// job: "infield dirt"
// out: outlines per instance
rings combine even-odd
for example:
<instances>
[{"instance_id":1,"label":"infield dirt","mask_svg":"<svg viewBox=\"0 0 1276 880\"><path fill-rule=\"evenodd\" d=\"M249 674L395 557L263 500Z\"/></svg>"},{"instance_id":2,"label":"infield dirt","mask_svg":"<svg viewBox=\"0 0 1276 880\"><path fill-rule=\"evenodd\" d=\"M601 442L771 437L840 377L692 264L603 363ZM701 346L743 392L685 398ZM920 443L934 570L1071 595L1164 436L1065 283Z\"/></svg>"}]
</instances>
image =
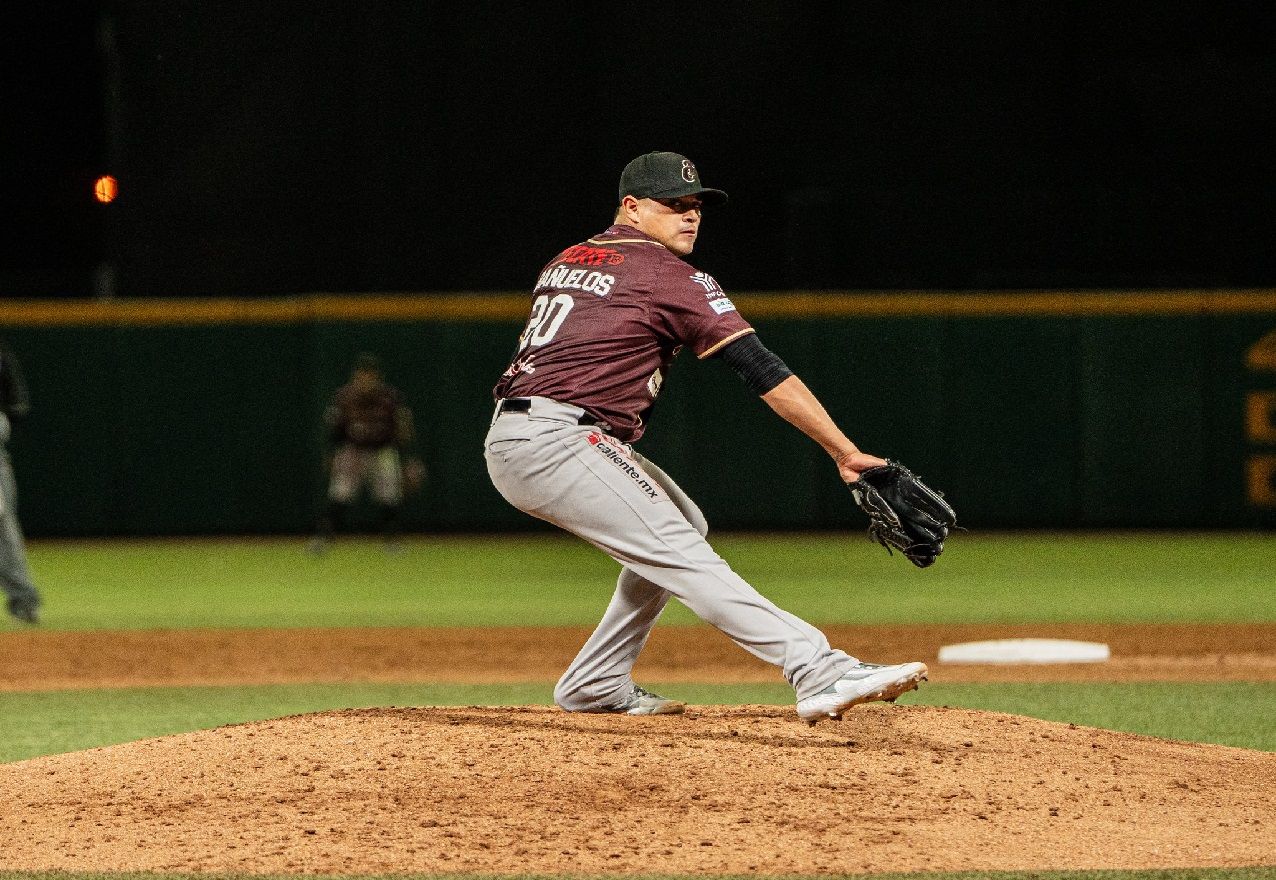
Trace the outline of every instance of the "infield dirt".
<instances>
[{"instance_id":1,"label":"infield dirt","mask_svg":"<svg viewBox=\"0 0 1276 880\"><path fill-rule=\"evenodd\" d=\"M691 707L686 715L642 718L573 715L543 707L416 707L330 712L245 724L0 765L0 870L147 871L264 873L705 874L833 874L921 871L1213 867L1276 864L1271 792L1276 790L1276 753L1179 742L972 710L874 704L808 728L788 706ZM257 630L155 633L9 633L0 638L0 690L302 681L552 681L588 632L582 629L451 630ZM932 667L932 680L1276 681L1276 626L830 627L831 639L872 660L926 659L946 642L1031 635L1105 640L1114 649L1111 663L1048 667ZM776 681L776 673L705 627L657 629L638 669L646 681Z\"/></svg>"},{"instance_id":2,"label":"infield dirt","mask_svg":"<svg viewBox=\"0 0 1276 880\"><path fill-rule=\"evenodd\" d=\"M251 629L65 632L18 631L0 635L0 691L114 687L321 682L412 682L491 683L556 680L589 635L588 627L503 628ZM931 681L1276 681L1276 624L1104 624L826 626L831 643L871 662L923 661L931 665ZM782 682L777 670L741 650L719 632L707 626L657 626L635 670L641 680L667 682ZM1076 639L1109 643L1113 658L1106 663L1041 666L942 666L936 663L939 647L946 643L1027 636Z\"/></svg>"}]
</instances>

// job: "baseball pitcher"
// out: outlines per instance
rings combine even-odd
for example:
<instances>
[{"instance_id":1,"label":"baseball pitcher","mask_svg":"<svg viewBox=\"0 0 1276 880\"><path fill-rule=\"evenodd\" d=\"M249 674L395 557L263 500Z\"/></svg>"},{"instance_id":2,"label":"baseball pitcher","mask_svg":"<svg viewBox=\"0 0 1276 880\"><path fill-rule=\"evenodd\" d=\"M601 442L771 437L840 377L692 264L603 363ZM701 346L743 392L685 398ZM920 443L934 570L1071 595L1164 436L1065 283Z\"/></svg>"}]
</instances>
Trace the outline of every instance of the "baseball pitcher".
<instances>
[{"instance_id":1,"label":"baseball pitcher","mask_svg":"<svg viewBox=\"0 0 1276 880\"><path fill-rule=\"evenodd\" d=\"M669 366L680 350L725 362L778 414L825 448L843 481L855 488L862 474L896 465L860 450L834 423L813 394L760 339L716 280L684 261L694 247L705 209L727 202L726 193L702 186L695 164L675 152L656 152L637 157L623 169L613 226L586 241L567 248L543 268L533 290L530 314L513 359L493 389L497 407L485 443L486 466L496 488L511 505L575 534L612 556L623 567L611 602L600 623L555 687L555 700L564 710L642 715L682 712L683 704L643 690L631 679L632 666L671 595L743 648L780 668L796 692L798 715L812 723L865 701L894 699L924 680L928 669L920 662L886 666L865 663L831 646L820 630L773 604L731 569L705 539L708 526L700 510L668 475L636 451ZM883 501L870 491L869 502Z\"/></svg>"}]
</instances>

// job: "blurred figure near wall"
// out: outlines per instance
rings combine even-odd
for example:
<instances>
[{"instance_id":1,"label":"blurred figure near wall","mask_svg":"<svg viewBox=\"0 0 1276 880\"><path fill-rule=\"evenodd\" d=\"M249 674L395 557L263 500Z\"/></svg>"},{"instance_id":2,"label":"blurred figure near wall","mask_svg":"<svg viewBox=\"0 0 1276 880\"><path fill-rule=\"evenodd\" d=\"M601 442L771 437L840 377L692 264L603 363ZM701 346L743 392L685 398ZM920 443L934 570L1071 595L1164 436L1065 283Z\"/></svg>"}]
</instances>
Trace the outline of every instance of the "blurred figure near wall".
<instances>
[{"instance_id":1,"label":"blurred figure near wall","mask_svg":"<svg viewBox=\"0 0 1276 880\"><path fill-rule=\"evenodd\" d=\"M4 343L0 341L0 584L6 597L7 612L20 621L31 624L37 624L41 597L31 578L27 562L22 531L17 513L17 486L7 448L13 428L27 416L30 410L29 395L17 357Z\"/></svg>"},{"instance_id":2,"label":"blurred figure near wall","mask_svg":"<svg viewBox=\"0 0 1276 880\"><path fill-rule=\"evenodd\" d=\"M379 528L389 551L398 551L398 518L405 495L419 490L424 479L424 467L413 449L416 440L412 413L398 389L386 383L380 361L374 354L360 353L354 362L350 381L337 390L324 413L325 434L329 447L325 459L328 476L327 501L308 548L314 554L324 553L335 534L344 527L350 511L365 486L378 509Z\"/></svg>"}]
</instances>

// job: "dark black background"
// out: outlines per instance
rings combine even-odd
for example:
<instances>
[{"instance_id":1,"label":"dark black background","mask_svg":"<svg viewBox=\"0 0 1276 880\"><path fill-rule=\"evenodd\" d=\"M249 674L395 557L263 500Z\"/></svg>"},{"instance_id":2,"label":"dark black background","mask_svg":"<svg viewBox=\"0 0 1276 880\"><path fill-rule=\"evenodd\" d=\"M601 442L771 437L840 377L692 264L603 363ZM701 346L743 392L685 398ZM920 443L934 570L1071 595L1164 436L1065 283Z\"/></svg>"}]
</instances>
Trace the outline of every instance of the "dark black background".
<instances>
[{"instance_id":1,"label":"dark black background","mask_svg":"<svg viewBox=\"0 0 1276 880\"><path fill-rule=\"evenodd\" d=\"M637 153L668 148L693 157L707 184L728 190L732 203L708 217L694 260L733 289L1272 286L1276 281L1272 243L1275 51L1271 4L978 2L605 4L412 2L119 1L5 4L2 44L5 241L0 256L0 296L92 296L99 263L114 263L120 295L169 296L525 288L554 251L608 225L620 168ZM120 178L121 197L109 207L92 202L91 180L107 170Z\"/></svg>"}]
</instances>

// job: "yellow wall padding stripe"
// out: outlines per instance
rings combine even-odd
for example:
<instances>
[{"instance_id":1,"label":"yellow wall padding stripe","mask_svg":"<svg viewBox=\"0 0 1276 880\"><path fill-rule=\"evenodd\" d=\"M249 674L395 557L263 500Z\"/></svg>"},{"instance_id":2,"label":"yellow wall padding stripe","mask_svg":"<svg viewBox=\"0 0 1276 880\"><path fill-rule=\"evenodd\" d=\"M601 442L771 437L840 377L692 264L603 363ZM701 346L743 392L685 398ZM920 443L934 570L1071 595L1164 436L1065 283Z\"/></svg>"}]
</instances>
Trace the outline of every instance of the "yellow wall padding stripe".
<instances>
[{"instance_id":1,"label":"yellow wall padding stripe","mask_svg":"<svg viewBox=\"0 0 1276 880\"><path fill-rule=\"evenodd\" d=\"M315 321L523 321L528 315L531 295L525 292L485 293L343 295L321 294L275 299L242 299L0 300L0 325L56 326L61 325L137 325L282 324ZM900 292L757 292L732 296L745 319L809 319L869 317L1026 317L1173 316L1276 313L1276 290L1036 291Z\"/></svg>"},{"instance_id":2,"label":"yellow wall padding stripe","mask_svg":"<svg viewBox=\"0 0 1276 880\"><path fill-rule=\"evenodd\" d=\"M463 294L403 295L318 295L278 299L125 299L105 301L87 300L0 300L0 325L126 325L133 326L233 324L288 324L318 321L524 321L530 310L530 294Z\"/></svg>"},{"instance_id":3,"label":"yellow wall padding stripe","mask_svg":"<svg viewBox=\"0 0 1276 880\"><path fill-rule=\"evenodd\" d=\"M757 293L731 297L746 318L897 317L1056 317L1230 314L1276 312L1276 290L1151 290L1147 291L1050 291L880 292L854 293L843 292Z\"/></svg>"}]
</instances>

